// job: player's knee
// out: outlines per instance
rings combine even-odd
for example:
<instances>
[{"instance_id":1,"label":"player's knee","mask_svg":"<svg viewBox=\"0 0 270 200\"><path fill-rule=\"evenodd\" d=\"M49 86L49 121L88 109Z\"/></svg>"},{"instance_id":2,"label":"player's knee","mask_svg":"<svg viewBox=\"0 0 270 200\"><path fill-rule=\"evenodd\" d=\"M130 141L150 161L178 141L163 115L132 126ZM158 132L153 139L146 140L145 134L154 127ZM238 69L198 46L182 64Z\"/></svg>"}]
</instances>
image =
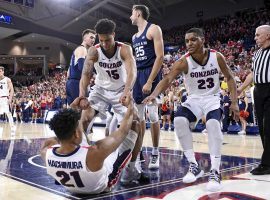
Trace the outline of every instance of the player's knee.
<instances>
[{"instance_id":1,"label":"player's knee","mask_svg":"<svg viewBox=\"0 0 270 200\"><path fill-rule=\"evenodd\" d=\"M149 119L151 123L155 123L158 122L159 118L158 120L158 113L149 113Z\"/></svg>"},{"instance_id":2,"label":"player's knee","mask_svg":"<svg viewBox=\"0 0 270 200\"><path fill-rule=\"evenodd\" d=\"M189 122L187 118L185 117L176 117L174 120L174 126L177 133L178 137L180 137L186 134L190 128L189 127Z\"/></svg>"},{"instance_id":3,"label":"player's knee","mask_svg":"<svg viewBox=\"0 0 270 200\"><path fill-rule=\"evenodd\" d=\"M223 135L221 131L221 127L220 122L216 119L211 119L207 120L206 124L206 128L208 132L209 137L213 137L219 140L223 140Z\"/></svg>"},{"instance_id":4,"label":"player's knee","mask_svg":"<svg viewBox=\"0 0 270 200\"><path fill-rule=\"evenodd\" d=\"M151 106L148 106L149 119L151 123L154 123L158 122L159 118L158 113L158 107L155 105Z\"/></svg>"}]
</instances>

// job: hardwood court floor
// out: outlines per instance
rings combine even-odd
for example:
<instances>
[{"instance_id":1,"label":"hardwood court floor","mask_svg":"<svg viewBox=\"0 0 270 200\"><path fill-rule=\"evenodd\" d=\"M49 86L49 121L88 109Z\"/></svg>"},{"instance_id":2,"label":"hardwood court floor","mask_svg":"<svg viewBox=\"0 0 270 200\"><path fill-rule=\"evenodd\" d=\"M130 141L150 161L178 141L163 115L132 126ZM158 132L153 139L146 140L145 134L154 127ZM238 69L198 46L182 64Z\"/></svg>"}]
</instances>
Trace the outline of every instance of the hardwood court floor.
<instances>
[{"instance_id":1,"label":"hardwood court floor","mask_svg":"<svg viewBox=\"0 0 270 200\"><path fill-rule=\"evenodd\" d=\"M270 186L270 175L260 176L252 176L248 172L258 164L262 151L261 141L259 136L232 135L224 135L221 170L223 178L223 188L221 192L212 194L206 192L205 187L209 173L210 162L209 161L207 136L200 133L193 133L194 147L199 164L203 165L206 175L193 184L186 185L182 183L182 179L188 168L188 164L184 158L176 136L174 132L166 131L161 131L160 144L160 169L155 171L150 171L145 167L146 172L148 173L151 179L151 183L137 183L127 186L118 185L112 193L92 196L78 196L68 193L60 186L55 185L52 179L46 174L46 170L43 163L38 155L40 146L45 139L54 135L46 124L17 124L17 128L15 137L11 138L8 123L0 123L0 199L23 199L84 199L141 199L146 200L163 199L182 200L197 199L270 199L270 193L267 188ZM147 130L145 136L143 146L144 155L146 159L145 166L148 164L152 144L149 130ZM104 128L95 127L91 140L95 141L104 137Z\"/></svg>"}]
</instances>

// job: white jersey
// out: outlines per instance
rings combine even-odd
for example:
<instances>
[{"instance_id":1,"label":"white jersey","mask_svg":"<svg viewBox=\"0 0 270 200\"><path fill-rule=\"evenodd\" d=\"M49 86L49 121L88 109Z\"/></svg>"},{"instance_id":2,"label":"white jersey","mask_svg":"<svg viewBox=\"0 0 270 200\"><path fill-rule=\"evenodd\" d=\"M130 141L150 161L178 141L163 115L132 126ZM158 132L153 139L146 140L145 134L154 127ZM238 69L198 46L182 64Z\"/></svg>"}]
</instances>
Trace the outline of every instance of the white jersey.
<instances>
[{"instance_id":1,"label":"white jersey","mask_svg":"<svg viewBox=\"0 0 270 200\"><path fill-rule=\"evenodd\" d=\"M99 44L95 46L98 52L98 60L94 65L95 68L97 73L95 80L95 84L98 86L108 90L117 90L124 86L126 82L126 79L127 75L124 63L120 55L120 51L123 44L119 42L115 42L115 48L116 46L115 54L110 58L107 57L104 53L100 45Z\"/></svg>"},{"instance_id":2,"label":"white jersey","mask_svg":"<svg viewBox=\"0 0 270 200\"><path fill-rule=\"evenodd\" d=\"M55 145L57 146L52 147L47 150L46 157L46 161L47 173L50 175L68 190L73 193L84 194L94 194L103 192L107 188L109 172L104 166L98 171L92 172L87 168L86 163L86 158L89 147L80 146L71 153L67 155L62 155L57 153L56 150L60 145Z\"/></svg>"},{"instance_id":3,"label":"white jersey","mask_svg":"<svg viewBox=\"0 0 270 200\"><path fill-rule=\"evenodd\" d=\"M0 81L0 97L9 97L8 81L8 79L9 78L5 77L1 80Z\"/></svg>"},{"instance_id":4,"label":"white jersey","mask_svg":"<svg viewBox=\"0 0 270 200\"><path fill-rule=\"evenodd\" d=\"M207 63L203 66L197 63L192 57L189 53L185 54L186 59L188 64L188 73L184 75L184 80L185 86L188 92L189 96L202 96L215 95L220 93L220 83L219 78L220 68L217 59L216 51L212 50L209 50L209 55Z\"/></svg>"}]
</instances>

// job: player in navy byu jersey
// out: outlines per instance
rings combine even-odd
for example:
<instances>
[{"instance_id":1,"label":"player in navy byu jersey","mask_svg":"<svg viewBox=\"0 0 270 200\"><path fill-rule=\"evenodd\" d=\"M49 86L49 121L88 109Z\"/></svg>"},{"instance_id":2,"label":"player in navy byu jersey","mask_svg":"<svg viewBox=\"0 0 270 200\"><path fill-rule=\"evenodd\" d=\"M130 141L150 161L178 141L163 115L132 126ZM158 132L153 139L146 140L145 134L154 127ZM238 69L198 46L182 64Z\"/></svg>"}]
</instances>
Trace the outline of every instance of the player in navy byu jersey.
<instances>
[{"instance_id":1,"label":"player in navy byu jersey","mask_svg":"<svg viewBox=\"0 0 270 200\"><path fill-rule=\"evenodd\" d=\"M109 136L96 142L91 146L82 146L82 126L79 120L80 118L80 113L70 109L64 109L58 112L52 119L49 124L51 129L54 131L57 138L51 138L46 140L41 150L41 156L46 164L47 173L53 177L58 182L62 185L69 191L73 193L84 194L96 194L106 191L110 191L117 182L124 166L127 165L130 160L134 150L139 143L137 143L138 137L137 133L141 132L139 123L134 117L134 105L130 92L129 92L123 101L123 105L128 107L119 128Z\"/></svg>"},{"instance_id":2,"label":"player in navy byu jersey","mask_svg":"<svg viewBox=\"0 0 270 200\"><path fill-rule=\"evenodd\" d=\"M206 128L208 133L208 137L211 165L211 169L207 186L207 191L217 191L221 189L221 178L219 169L221 160L221 149L223 138L221 130L220 122L222 115L222 111L220 108L220 91L219 72L222 72L227 79L228 85L231 95L231 109L234 114L235 121L239 119L239 110L237 100L236 84L233 76L222 54L210 49L204 48L204 43L205 41L202 29L196 28L192 28L185 33L185 41L188 52L179 60L175 62L169 74L165 76L161 82L157 86L150 96L145 99L144 102L150 102L157 97L157 95L166 90L177 76L181 73L183 73L185 85L188 93L187 99L176 112L174 121L176 134L182 146L185 156L190 163L189 170L183 178L183 183L190 183L195 181L205 173L199 167L194 154L193 147L192 134L190 128L190 124L195 122L203 116L206 116Z\"/></svg>"},{"instance_id":3,"label":"player in navy byu jersey","mask_svg":"<svg viewBox=\"0 0 270 200\"><path fill-rule=\"evenodd\" d=\"M155 88L161 78L161 67L163 62L164 54L164 48L162 35L162 31L158 25L152 24L147 21L149 17L150 13L148 8L144 5L134 5L132 9L132 14L130 18L132 22L132 24L138 27L138 31L132 38L132 43L135 53L137 69L137 78L133 90L133 94L135 101L137 107L139 111L139 116L141 123L143 134L145 131L145 106L142 102L144 98L148 96ZM148 110L151 127L151 132L153 147L148 169L155 169L159 168L159 152L158 148L159 144L160 129L158 111L158 107L157 102L150 105L146 105L146 109Z\"/></svg>"},{"instance_id":4,"label":"player in navy byu jersey","mask_svg":"<svg viewBox=\"0 0 270 200\"><path fill-rule=\"evenodd\" d=\"M85 59L87 54L87 50L94 44L96 36L95 35L95 31L88 29L87 29L83 31L82 36L83 40L80 46L77 47L74 51L71 57L70 64L67 75L66 90L68 106L69 105L74 101L75 97L76 99L79 95L79 83L81 76L82 71L84 62Z\"/></svg>"}]
</instances>

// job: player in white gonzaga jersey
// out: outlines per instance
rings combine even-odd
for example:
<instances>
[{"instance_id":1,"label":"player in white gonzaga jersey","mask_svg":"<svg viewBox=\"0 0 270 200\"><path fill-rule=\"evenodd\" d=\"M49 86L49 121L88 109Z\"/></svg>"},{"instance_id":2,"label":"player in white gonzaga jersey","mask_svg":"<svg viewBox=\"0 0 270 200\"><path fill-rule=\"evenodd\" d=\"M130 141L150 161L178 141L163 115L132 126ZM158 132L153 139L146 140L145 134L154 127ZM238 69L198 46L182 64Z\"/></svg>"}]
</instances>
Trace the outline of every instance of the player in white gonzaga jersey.
<instances>
[{"instance_id":1,"label":"player in white gonzaga jersey","mask_svg":"<svg viewBox=\"0 0 270 200\"><path fill-rule=\"evenodd\" d=\"M0 66L0 114L4 114L5 113L7 115L11 130L11 135L15 134L15 128L12 115L10 111L10 107L14 93L13 85L9 77L4 76L4 67L2 66Z\"/></svg>"},{"instance_id":2,"label":"player in white gonzaga jersey","mask_svg":"<svg viewBox=\"0 0 270 200\"><path fill-rule=\"evenodd\" d=\"M183 73L185 78L185 84L188 90L189 94L186 101L176 112L174 121L176 133L183 149L185 157L186 157L190 164L188 172L183 178L183 183L190 183L195 181L205 173L199 167L194 155L192 139L192 135L189 124L194 123L204 115L206 116L206 127L208 134L209 147L211 163L211 169L207 186L208 191L217 191L221 189L221 176L219 171L221 159L221 149L223 137L221 130L220 122L222 115L222 111L220 108L219 89L219 72L221 71L227 79L232 101L231 108L234 114L234 119L239 120L239 110L237 102L236 84L229 68L228 67L222 54L213 50L204 48L204 43L205 41L202 29L196 28L192 28L185 33L185 41L188 52L179 60L175 62L169 74L163 78L151 95L144 100L145 103L149 102L156 98L162 91L166 90L174 79L181 73Z\"/></svg>"},{"instance_id":3,"label":"player in white gonzaga jersey","mask_svg":"<svg viewBox=\"0 0 270 200\"><path fill-rule=\"evenodd\" d=\"M70 106L74 108L78 107L83 109L81 118L84 130L87 131L88 124L92 123L95 117L99 113L105 116L107 108L111 105L112 109L116 116L118 122L121 122L126 111L126 107L122 105L126 97L127 93L129 93L133 87L136 77L136 70L135 61L132 54L132 50L130 46L120 42L114 41L116 24L112 20L106 19L102 19L97 22L95 29L100 43L95 46L90 48L84 64L82 75L80 82L80 96ZM89 96L88 100L85 98L87 86L93 73L94 67L96 71L95 84ZM141 173L134 167L131 173L130 177L137 179L141 178ZM137 155L140 149L135 149L132 156L131 165L134 166ZM142 141L142 137L139 141L141 147Z\"/></svg>"},{"instance_id":4,"label":"player in white gonzaga jersey","mask_svg":"<svg viewBox=\"0 0 270 200\"><path fill-rule=\"evenodd\" d=\"M73 193L84 194L95 194L111 190L118 180L122 169L127 165L131 158L132 151L136 148L138 137L137 133L141 132L139 123L134 117L134 105L130 92L122 103L128 107L119 128L107 137L98 141L92 146L81 146L82 138L82 126L79 121L80 117L80 113L71 109L65 109L58 112L49 123L50 128L55 132L57 138L51 138L46 140L41 150L41 156L46 163L47 173L53 177L58 182L62 185L69 191Z\"/></svg>"}]
</instances>

